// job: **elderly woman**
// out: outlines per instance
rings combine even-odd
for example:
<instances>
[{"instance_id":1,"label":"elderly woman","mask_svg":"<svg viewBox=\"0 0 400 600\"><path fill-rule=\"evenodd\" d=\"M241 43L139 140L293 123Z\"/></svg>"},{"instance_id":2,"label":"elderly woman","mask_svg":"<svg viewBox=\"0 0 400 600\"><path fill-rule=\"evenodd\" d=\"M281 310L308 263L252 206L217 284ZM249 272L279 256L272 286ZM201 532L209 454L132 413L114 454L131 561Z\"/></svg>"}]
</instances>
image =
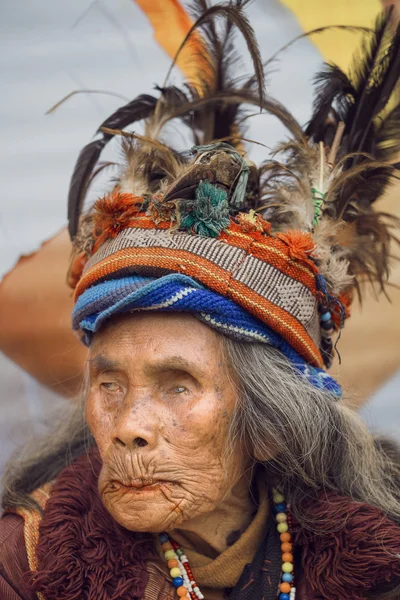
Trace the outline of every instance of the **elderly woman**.
<instances>
[{"instance_id":1,"label":"elderly woman","mask_svg":"<svg viewBox=\"0 0 400 600\"><path fill-rule=\"evenodd\" d=\"M75 289L74 328L90 348L83 399L85 420L80 409L49 438L9 467L3 501L5 513L0 522L0 593L7 600L143 599L148 600L270 600L398 599L400 595L400 459L395 444L374 439L354 414L340 403L340 387L323 369L331 364L335 338L348 315L353 293L365 276L383 286L388 272L390 219L371 208L391 178L398 145L398 105L390 113L386 106L399 78L400 30L389 44L389 19L383 16L351 80L335 66L323 72L312 119L305 132L282 106L263 94L262 67L253 34L239 4L215 7L201 15L195 26L207 52L201 59L204 89L164 87L159 99L142 95L115 113L101 126L99 137L82 151L70 186L69 227L75 250L68 278ZM282 162L270 158L260 169L245 159L240 132L240 103L255 105L281 118L292 138L281 146ZM103 147L116 134L123 135L124 165L111 193L83 213L84 197ZM233 24L245 35L255 66L255 75L241 87L228 75ZM179 152L157 140L166 121L179 118L190 128L195 144L191 152ZM144 136L122 132L125 127L145 118ZM227 20L221 35L213 19L222 15Z\"/></svg>"}]
</instances>

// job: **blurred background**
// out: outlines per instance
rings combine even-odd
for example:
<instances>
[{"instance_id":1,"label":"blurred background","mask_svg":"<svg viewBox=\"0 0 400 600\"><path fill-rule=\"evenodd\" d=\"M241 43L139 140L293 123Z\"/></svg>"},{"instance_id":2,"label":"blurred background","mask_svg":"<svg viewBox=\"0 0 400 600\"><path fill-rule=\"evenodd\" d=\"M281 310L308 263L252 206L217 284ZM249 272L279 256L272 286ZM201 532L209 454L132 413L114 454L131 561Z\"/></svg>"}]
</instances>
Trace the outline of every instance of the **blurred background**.
<instances>
[{"instance_id":1,"label":"blurred background","mask_svg":"<svg viewBox=\"0 0 400 600\"><path fill-rule=\"evenodd\" d=\"M45 432L57 412L79 392L80 376L85 353L69 330L69 315L72 305L71 293L65 282L71 245L65 232L67 187L79 150L91 139L100 123L113 111L140 93L152 93L155 84L162 85L172 58L192 23L185 0L36 0L2 1L0 8L2 92L0 98L3 143L0 147L1 193L0 202L0 474L11 451L33 434ZM400 267L393 268L390 301L368 289L363 307L355 305L338 347L342 360L332 370L345 389L345 401L361 412L371 428L400 438L400 289ZM371 26L382 5L394 3L377 0L253 0L246 9L261 47L263 58L268 59L289 41L313 29L329 25ZM360 34L334 30L301 38L282 53L268 68L267 91L286 105L301 123L306 123L311 113L313 75L320 69L324 60L336 62L342 67L349 66L352 52L360 40ZM252 160L265 160L269 150L286 132L271 116L257 115L249 120L248 138L263 142L267 147L250 145ZM400 187L392 189L382 201L380 209L400 215ZM105 193L105 178L98 178L90 190L90 199ZM182 60L172 72L172 81L180 81L186 68ZM238 36L238 50L243 52L244 67L249 66L243 42ZM103 160L111 158L118 151L110 143ZM185 148L185 139L176 131L169 133ZM69 99L54 108L59 101L70 94Z\"/></svg>"}]
</instances>

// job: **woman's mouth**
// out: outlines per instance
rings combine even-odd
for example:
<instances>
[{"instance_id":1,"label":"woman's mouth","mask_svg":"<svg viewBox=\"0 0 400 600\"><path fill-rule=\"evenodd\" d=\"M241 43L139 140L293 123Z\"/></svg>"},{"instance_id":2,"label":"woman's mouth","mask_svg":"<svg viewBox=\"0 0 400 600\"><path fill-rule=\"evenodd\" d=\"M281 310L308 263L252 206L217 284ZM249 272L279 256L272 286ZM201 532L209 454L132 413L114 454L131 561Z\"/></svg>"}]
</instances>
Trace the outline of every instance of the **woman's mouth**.
<instances>
[{"instance_id":1,"label":"woman's mouth","mask_svg":"<svg viewBox=\"0 0 400 600\"><path fill-rule=\"evenodd\" d=\"M125 493L134 492L136 493L141 492L145 492L156 491L164 486L173 484L173 482L164 480L144 479L134 479L128 482L123 482L116 480L111 480L111 486L114 492L118 492L119 491Z\"/></svg>"}]
</instances>

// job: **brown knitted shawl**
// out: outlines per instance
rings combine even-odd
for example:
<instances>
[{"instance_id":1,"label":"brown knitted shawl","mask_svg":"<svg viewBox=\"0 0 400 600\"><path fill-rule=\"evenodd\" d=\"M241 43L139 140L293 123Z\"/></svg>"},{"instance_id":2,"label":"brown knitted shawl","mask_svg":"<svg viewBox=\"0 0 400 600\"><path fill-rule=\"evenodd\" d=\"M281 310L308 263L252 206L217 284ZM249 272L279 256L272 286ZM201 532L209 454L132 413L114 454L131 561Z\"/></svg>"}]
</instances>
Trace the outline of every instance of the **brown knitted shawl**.
<instances>
[{"instance_id":1,"label":"brown knitted shawl","mask_svg":"<svg viewBox=\"0 0 400 600\"><path fill-rule=\"evenodd\" d=\"M31 585L36 592L42 592L46 600L139 600L143 595L147 582L146 561L156 558L151 536L129 532L114 522L102 504L97 491L97 479L100 461L97 454L81 458L61 473L54 485L40 525L40 539L37 547L38 571L32 576ZM301 559L301 577L306 580L307 598L330 600L363 600L367 591L386 582L400 583L400 528L376 509L365 504L357 503L347 498L330 494L310 507L310 513L323 529L324 533L317 535L294 524L295 546Z\"/></svg>"}]
</instances>

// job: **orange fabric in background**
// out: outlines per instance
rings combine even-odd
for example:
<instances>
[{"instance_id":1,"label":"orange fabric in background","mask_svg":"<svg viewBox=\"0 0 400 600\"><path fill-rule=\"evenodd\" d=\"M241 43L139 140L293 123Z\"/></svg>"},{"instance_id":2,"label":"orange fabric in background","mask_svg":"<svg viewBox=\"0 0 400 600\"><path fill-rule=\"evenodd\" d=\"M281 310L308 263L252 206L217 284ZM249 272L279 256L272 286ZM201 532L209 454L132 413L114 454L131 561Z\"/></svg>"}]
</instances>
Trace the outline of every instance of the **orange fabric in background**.
<instances>
[{"instance_id":1,"label":"orange fabric in background","mask_svg":"<svg viewBox=\"0 0 400 600\"><path fill-rule=\"evenodd\" d=\"M146 15L152 25L154 32L154 38L162 49L173 59L178 51L181 44L193 25L193 21L178 0L134 0ZM195 31L191 36L188 42L179 54L176 64L181 70L187 79L196 87L199 73L208 68L207 60L201 61L201 56L205 57L207 51L198 34Z\"/></svg>"},{"instance_id":2,"label":"orange fabric in background","mask_svg":"<svg viewBox=\"0 0 400 600\"><path fill-rule=\"evenodd\" d=\"M66 230L44 243L38 251L28 256L23 256L11 272L7 274L0 284L0 350L11 359L40 382L62 395L75 395L80 389L87 350L73 333L71 327L71 314L73 306L72 291L66 284L66 274L70 263L71 243Z\"/></svg>"}]
</instances>

